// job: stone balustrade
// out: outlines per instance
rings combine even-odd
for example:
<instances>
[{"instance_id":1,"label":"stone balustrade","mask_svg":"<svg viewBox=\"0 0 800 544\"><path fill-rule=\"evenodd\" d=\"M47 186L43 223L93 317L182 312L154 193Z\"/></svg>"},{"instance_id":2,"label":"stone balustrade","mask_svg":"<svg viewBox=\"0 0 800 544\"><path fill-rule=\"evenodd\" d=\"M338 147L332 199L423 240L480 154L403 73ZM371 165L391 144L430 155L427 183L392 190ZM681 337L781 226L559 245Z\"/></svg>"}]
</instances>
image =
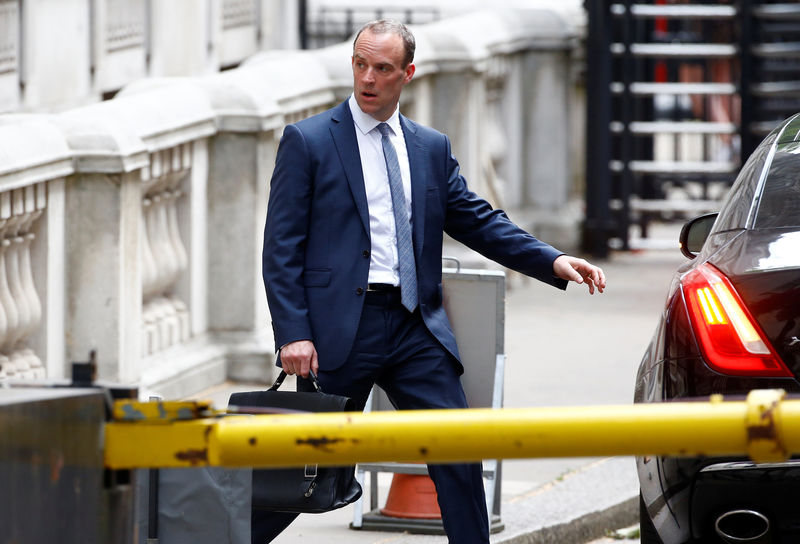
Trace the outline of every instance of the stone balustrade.
<instances>
[{"instance_id":1,"label":"stone balustrade","mask_svg":"<svg viewBox=\"0 0 800 544\"><path fill-rule=\"evenodd\" d=\"M99 378L140 385L172 399L228 379L271 380L274 354L260 267L269 180L283 126L344 101L351 89L350 42L319 50L262 52L251 56L236 69L200 77L148 78L129 84L114 99L47 115L0 115L0 379L64 378L71 360L85 360L89 350L97 350ZM403 94L401 110L410 117L448 133L463 171L473 189L520 218L532 209L558 215L568 208L574 189L572 159L575 31L554 12L517 9L473 13L414 28L418 41L416 78ZM248 2L231 2L225 29L245 28L254 15ZM123 9L109 0L108 9Z\"/></svg>"}]
</instances>

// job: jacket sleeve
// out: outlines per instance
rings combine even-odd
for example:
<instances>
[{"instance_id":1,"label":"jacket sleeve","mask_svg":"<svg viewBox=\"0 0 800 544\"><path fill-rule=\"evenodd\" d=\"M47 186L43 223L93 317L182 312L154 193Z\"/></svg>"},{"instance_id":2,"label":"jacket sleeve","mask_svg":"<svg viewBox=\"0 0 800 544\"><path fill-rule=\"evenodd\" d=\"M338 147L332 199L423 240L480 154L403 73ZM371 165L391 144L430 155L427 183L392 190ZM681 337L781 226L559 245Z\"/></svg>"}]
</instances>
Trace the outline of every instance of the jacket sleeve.
<instances>
[{"instance_id":1,"label":"jacket sleeve","mask_svg":"<svg viewBox=\"0 0 800 544\"><path fill-rule=\"evenodd\" d=\"M566 289L567 281L553 276L553 263L556 258L564 253L539 240L512 222L502 210L494 209L488 202L469 190L465 178L461 176L458 162L452 154L449 138L443 135L446 161L445 169L447 178L447 204L445 224L445 233L488 258L502 265L561 289Z\"/></svg>"},{"instance_id":2,"label":"jacket sleeve","mask_svg":"<svg viewBox=\"0 0 800 544\"><path fill-rule=\"evenodd\" d=\"M262 271L273 328L276 351L285 344L298 340L313 340L303 280L303 274L313 182L308 146L301 131L293 125L287 125L278 147L275 166L271 180L262 257Z\"/></svg>"}]
</instances>

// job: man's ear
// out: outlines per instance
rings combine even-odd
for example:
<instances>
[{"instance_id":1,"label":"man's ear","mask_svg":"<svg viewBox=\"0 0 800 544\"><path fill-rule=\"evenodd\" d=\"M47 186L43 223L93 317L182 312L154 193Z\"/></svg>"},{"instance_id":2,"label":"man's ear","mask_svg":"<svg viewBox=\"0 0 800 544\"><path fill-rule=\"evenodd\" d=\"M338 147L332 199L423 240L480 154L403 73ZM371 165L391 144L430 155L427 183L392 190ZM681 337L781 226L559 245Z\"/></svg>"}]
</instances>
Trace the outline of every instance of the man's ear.
<instances>
[{"instance_id":1,"label":"man's ear","mask_svg":"<svg viewBox=\"0 0 800 544\"><path fill-rule=\"evenodd\" d=\"M405 69L405 71L404 84L405 84L409 83L412 79L415 72L415 66L413 63L409 63Z\"/></svg>"}]
</instances>

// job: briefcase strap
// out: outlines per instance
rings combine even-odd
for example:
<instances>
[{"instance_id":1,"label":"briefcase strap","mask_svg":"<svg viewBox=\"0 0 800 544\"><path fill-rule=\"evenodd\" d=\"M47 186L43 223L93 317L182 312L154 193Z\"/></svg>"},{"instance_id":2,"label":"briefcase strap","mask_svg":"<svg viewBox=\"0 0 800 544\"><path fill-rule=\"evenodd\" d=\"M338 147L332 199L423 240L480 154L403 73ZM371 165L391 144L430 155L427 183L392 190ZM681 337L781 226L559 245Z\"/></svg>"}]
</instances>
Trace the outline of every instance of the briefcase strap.
<instances>
[{"instance_id":1,"label":"briefcase strap","mask_svg":"<svg viewBox=\"0 0 800 544\"><path fill-rule=\"evenodd\" d=\"M272 386L267 390L272 391L276 391L283 383L287 375L282 369L279 375ZM309 377L313 385L317 392L322 392L321 388L319 384L318 379L315 373L310 370L309 373L310 373Z\"/></svg>"}]
</instances>

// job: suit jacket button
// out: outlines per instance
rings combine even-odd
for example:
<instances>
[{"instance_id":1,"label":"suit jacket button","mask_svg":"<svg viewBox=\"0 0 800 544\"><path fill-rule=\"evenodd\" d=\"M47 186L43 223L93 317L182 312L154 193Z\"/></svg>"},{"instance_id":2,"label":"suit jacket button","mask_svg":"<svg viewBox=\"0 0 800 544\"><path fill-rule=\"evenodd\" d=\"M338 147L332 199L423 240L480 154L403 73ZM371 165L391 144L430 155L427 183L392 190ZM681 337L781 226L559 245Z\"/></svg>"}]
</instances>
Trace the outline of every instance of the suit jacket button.
<instances>
[{"instance_id":1,"label":"suit jacket button","mask_svg":"<svg viewBox=\"0 0 800 544\"><path fill-rule=\"evenodd\" d=\"M365 258L369 258L370 256L370 252L368 250L364 250L362 253L362 256Z\"/></svg>"},{"instance_id":2,"label":"suit jacket button","mask_svg":"<svg viewBox=\"0 0 800 544\"><path fill-rule=\"evenodd\" d=\"M362 287L358 287L356 290L356 294L358 295L362 295L364 293L364 289Z\"/></svg>"}]
</instances>

